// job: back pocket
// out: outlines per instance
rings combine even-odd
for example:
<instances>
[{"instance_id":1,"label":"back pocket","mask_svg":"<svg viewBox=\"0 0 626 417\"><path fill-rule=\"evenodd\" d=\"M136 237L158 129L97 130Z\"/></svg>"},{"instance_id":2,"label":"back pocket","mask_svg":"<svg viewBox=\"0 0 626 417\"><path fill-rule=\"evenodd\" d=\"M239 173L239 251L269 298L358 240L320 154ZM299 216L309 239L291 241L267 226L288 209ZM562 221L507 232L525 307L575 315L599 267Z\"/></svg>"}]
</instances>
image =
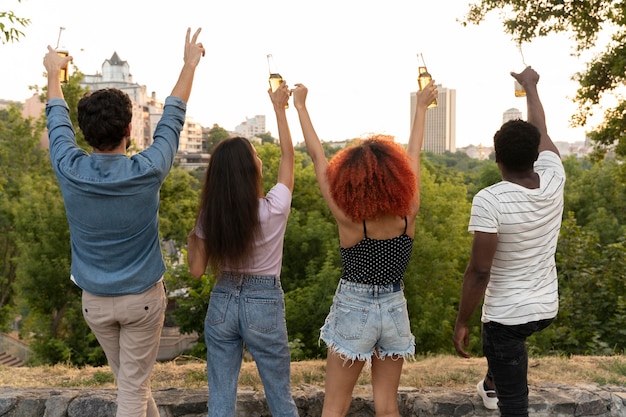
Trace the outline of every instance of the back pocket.
<instances>
[{"instance_id":1,"label":"back pocket","mask_svg":"<svg viewBox=\"0 0 626 417\"><path fill-rule=\"evenodd\" d=\"M335 332L345 340L357 340L361 338L368 318L368 309L360 308L339 302L338 301L334 307L335 325Z\"/></svg>"},{"instance_id":2,"label":"back pocket","mask_svg":"<svg viewBox=\"0 0 626 417\"><path fill-rule=\"evenodd\" d=\"M245 311L248 329L263 333L269 333L277 328L278 320L278 314L280 307L278 299L246 298L245 301Z\"/></svg>"},{"instance_id":3,"label":"back pocket","mask_svg":"<svg viewBox=\"0 0 626 417\"><path fill-rule=\"evenodd\" d=\"M223 323L225 319L229 301L230 301L231 295L227 293L212 292L210 296L206 319L207 324L211 325L215 325Z\"/></svg>"}]
</instances>

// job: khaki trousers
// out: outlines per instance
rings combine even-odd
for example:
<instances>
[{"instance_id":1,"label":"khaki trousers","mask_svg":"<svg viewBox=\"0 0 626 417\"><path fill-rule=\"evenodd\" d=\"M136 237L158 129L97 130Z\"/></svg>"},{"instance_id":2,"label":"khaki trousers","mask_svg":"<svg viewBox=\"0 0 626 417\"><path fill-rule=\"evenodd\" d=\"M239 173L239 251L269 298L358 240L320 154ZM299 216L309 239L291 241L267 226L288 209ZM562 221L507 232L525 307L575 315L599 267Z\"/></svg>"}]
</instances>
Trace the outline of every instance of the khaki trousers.
<instances>
[{"instance_id":1,"label":"khaki trousers","mask_svg":"<svg viewBox=\"0 0 626 417\"><path fill-rule=\"evenodd\" d=\"M157 356L167 301L163 282L160 281L142 293L108 297L95 295L83 290L82 299L83 315L104 351L117 383L117 417L159 417L159 413L151 393L150 384L151 373Z\"/></svg>"}]
</instances>

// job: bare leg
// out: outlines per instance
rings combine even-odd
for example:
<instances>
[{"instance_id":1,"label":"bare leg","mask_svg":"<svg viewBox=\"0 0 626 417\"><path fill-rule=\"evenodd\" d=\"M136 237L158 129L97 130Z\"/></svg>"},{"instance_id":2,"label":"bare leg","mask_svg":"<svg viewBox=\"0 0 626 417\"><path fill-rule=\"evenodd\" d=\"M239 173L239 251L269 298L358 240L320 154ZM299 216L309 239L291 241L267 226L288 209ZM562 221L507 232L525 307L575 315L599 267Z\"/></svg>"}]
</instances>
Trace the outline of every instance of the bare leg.
<instances>
[{"instance_id":1,"label":"bare leg","mask_svg":"<svg viewBox=\"0 0 626 417\"><path fill-rule=\"evenodd\" d=\"M375 409L377 417L399 417L398 402L398 388L402 369L404 361L403 357L387 357L383 360L374 355L372 359L372 369L371 374Z\"/></svg>"},{"instance_id":2,"label":"bare leg","mask_svg":"<svg viewBox=\"0 0 626 417\"><path fill-rule=\"evenodd\" d=\"M332 351L328 350L327 358L325 384L325 395L322 413L322 417L342 417L346 415L350 407L353 389L359 376L365 362L361 361L347 362L344 366L344 359Z\"/></svg>"}]
</instances>

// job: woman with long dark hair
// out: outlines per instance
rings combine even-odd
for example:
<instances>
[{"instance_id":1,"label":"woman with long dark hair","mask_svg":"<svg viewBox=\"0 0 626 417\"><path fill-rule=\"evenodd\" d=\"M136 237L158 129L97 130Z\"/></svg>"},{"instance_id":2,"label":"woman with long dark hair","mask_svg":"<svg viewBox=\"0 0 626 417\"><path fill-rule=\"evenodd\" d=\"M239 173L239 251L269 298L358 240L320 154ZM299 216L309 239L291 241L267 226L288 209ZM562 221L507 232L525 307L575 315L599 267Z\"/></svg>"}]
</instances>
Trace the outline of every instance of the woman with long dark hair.
<instances>
[{"instance_id":1,"label":"woman with long dark hair","mask_svg":"<svg viewBox=\"0 0 626 417\"><path fill-rule=\"evenodd\" d=\"M235 416L238 377L241 365L244 344L256 362L271 413L275 416L298 416L290 387L290 356L285 318L284 295L280 280L284 235L290 209L294 180L294 152L285 110L290 95L287 85L283 83L275 92L269 92L277 118L281 155L276 185L264 196L262 186L262 163L251 143L245 138L235 137L224 140L215 147L208 166L195 228L188 236L188 259L190 271L196 278L202 276L209 265L217 278L211 293L205 321L205 340L207 348L207 370L209 390L208 415L218 417Z\"/></svg>"}]
</instances>

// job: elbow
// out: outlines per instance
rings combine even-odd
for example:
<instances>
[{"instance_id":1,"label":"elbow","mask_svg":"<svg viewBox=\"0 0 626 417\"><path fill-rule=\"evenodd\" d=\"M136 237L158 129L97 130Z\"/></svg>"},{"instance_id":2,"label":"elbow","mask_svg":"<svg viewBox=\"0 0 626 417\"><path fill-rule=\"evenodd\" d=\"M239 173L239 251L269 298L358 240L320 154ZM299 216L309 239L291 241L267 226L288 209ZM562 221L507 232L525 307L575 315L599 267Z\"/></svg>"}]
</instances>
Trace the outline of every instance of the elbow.
<instances>
[{"instance_id":1,"label":"elbow","mask_svg":"<svg viewBox=\"0 0 626 417\"><path fill-rule=\"evenodd\" d=\"M192 276L196 279L197 279L201 278L204 274L205 271L203 270L191 269L190 267L190 272Z\"/></svg>"},{"instance_id":2,"label":"elbow","mask_svg":"<svg viewBox=\"0 0 626 417\"><path fill-rule=\"evenodd\" d=\"M466 270L464 280L470 281L475 285L482 287L486 287L489 282L490 278L490 269L478 268L471 268L471 267Z\"/></svg>"},{"instance_id":3,"label":"elbow","mask_svg":"<svg viewBox=\"0 0 626 417\"><path fill-rule=\"evenodd\" d=\"M204 246L199 244L202 242L195 234L191 235L190 233L189 243L188 245L187 258L188 268L191 275L195 278L200 278L206 271L207 264L208 262L208 258L204 252Z\"/></svg>"},{"instance_id":4,"label":"elbow","mask_svg":"<svg viewBox=\"0 0 626 417\"><path fill-rule=\"evenodd\" d=\"M189 267L189 271L192 276L197 279L203 276L206 271L206 267L204 267L198 263L188 259Z\"/></svg>"}]
</instances>

